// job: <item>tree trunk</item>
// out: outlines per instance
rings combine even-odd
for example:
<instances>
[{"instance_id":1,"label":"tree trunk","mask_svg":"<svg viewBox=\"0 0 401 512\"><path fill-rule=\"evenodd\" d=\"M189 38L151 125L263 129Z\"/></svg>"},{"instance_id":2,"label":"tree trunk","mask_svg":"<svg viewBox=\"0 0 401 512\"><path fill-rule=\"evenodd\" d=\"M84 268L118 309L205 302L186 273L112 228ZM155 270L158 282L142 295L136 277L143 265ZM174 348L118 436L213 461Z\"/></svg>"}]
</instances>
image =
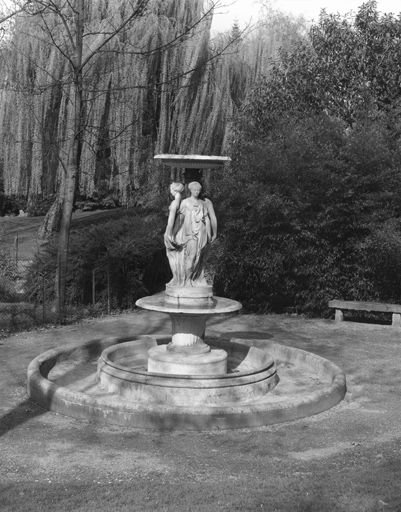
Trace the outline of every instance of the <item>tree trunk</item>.
<instances>
[{"instance_id":1,"label":"tree trunk","mask_svg":"<svg viewBox=\"0 0 401 512\"><path fill-rule=\"evenodd\" d=\"M60 320L63 322L65 315L66 283L67 275L67 269L70 229L75 192L77 173L77 166L72 162L68 167L65 188L65 195L63 205L63 210L60 229L58 251L58 303Z\"/></svg>"},{"instance_id":2,"label":"tree trunk","mask_svg":"<svg viewBox=\"0 0 401 512\"><path fill-rule=\"evenodd\" d=\"M58 194L49 210L46 215L41 226L38 231L38 240L41 242L46 242L50 237L54 233L59 232L61 223L62 212L63 200Z\"/></svg>"},{"instance_id":3,"label":"tree trunk","mask_svg":"<svg viewBox=\"0 0 401 512\"><path fill-rule=\"evenodd\" d=\"M60 229L58 249L58 294L59 316L61 321L63 322L65 315L66 284L69 242L70 229L75 196L76 187L79 165L79 145L81 120L82 100L82 92L80 71L78 72L75 80L71 87L72 92L71 96L71 100L73 108L73 113L71 121L71 132L69 136L68 165L67 165L64 189L63 205Z\"/></svg>"},{"instance_id":4,"label":"tree trunk","mask_svg":"<svg viewBox=\"0 0 401 512\"><path fill-rule=\"evenodd\" d=\"M70 229L76 189L80 154L79 150L81 134L83 96L82 73L83 38L84 16L84 0L77 0L76 21L75 52L74 58L72 62L73 66L73 81L71 85L71 92L70 99L72 111L71 114L71 123L68 135L69 146L68 151L68 160L66 172L64 188L63 207L60 230L58 250L58 307L59 319L62 324L65 320L66 285Z\"/></svg>"}]
</instances>

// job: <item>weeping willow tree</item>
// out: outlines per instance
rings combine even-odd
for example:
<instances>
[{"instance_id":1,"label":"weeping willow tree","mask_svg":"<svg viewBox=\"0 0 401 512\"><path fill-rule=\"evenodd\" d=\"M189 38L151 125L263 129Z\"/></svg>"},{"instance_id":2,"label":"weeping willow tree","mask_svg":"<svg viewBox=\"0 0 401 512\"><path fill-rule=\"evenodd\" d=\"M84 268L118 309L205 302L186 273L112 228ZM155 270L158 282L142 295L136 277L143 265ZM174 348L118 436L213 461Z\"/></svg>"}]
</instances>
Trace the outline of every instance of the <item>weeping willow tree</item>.
<instances>
[{"instance_id":1,"label":"weeping willow tree","mask_svg":"<svg viewBox=\"0 0 401 512\"><path fill-rule=\"evenodd\" d=\"M240 60L236 49L225 59L221 58L235 41L226 37L211 42L210 30L215 2L202 0L92 0L44 0L29 2L29 8L16 18L13 34L4 51L8 62L6 82L0 98L0 152L6 193L27 196L29 205L42 196L55 195L54 203L47 215L41 231L42 238L60 227L59 244L59 304L63 309L70 223L74 200L78 194L89 197L100 190L117 194L122 204L128 204L146 189L151 189L153 194L162 187L163 181L153 167L153 154L158 153L197 153L220 154L227 145L230 118L245 94L249 82L247 46L242 47Z\"/></svg>"},{"instance_id":2,"label":"weeping willow tree","mask_svg":"<svg viewBox=\"0 0 401 512\"><path fill-rule=\"evenodd\" d=\"M84 3L84 20L87 33L83 38L84 51L94 54L82 73L82 106L80 110L81 124L79 143L79 171L77 192L88 197L101 187L115 191L123 204L128 203L142 186L147 184L152 170L151 158L155 151L171 152L176 151L219 152L213 134L205 133L205 126L225 126L223 120L231 113L225 97L221 103L221 90L214 76L213 61L217 52L210 46L210 28L213 3L201 1L147 1L146 11L115 37L103 44L106 31L102 25L123 23L127 8L132 2L104 2L100 1ZM25 15L18 18L9 48L8 90L0 105L2 112L2 155L7 193L25 195L33 202L38 195L51 195L62 188L68 151L68 127L71 123L72 105L70 47L66 53L60 38L60 13L55 12L34 18ZM100 43L104 45L94 53L93 48ZM20 116L14 115L16 105Z\"/></svg>"},{"instance_id":3,"label":"weeping willow tree","mask_svg":"<svg viewBox=\"0 0 401 512\"><path fill-rule=\"evenodd\" d=\"M78 192L89 196L102 185L115 190L124 204L142 184L151 183L150 160L156 150L171 151L208 150L211 145L204 133L205 127L198 117L208 107L207 127L217 126L215 110L209 101L210 90L207 65L212 57L209 50L210 28L214 4L200 0L189 3L185 1L123 0L118 2L77 0L73 2L49 0L45 2L30 2L29 9L17 19L8 49L10 64L7 73L7 89L1 100L4 179L7 193L24 194L31 201L40 194L56 193L56 199L45 220L43 234L47 233L60 223L59 248L59 306L63 309L70 223L74 200ZM188 126L187 130L182 129L182 122Z\"/></svg>"},{"instance_id":4,"label":"weeping willow tree","mask_svg":"<svg viewBox=\"0 0 401 512\"><path fill-rule=\"evenodd\" d=\"M252 63L252 72L251 76L257 79L261 76L268 76L271 74L272 64L277 63L281 58L282 53L291 49L300 39L305 40L309 31L309 24L303 16L295 16L287 14L273 8L269 2L261 1L262 7L260 22L256 30L248 40L247 44L244 48L244 58Z\"/></svg>"},{"instance_id":5,"label":"weeping willow tree","mask_svg":"<svg viewBox=\"0 0 401 512\"><path fill-rule=\"evenodd\" d=\"M259 75L268 72L270 63L278 56L278 48L289 41L302 26L273 12L268 13L251 36L231 45L227 34L210 40L211 6L201 1L147 1L145 12L113 38L105 42L107 34L121 24L132 1L109 2L98 0L84 3L84 52L94 54L82 74L82 91L81 126L79 142L79 171L77 179L76 193L89 198L96 193L115 193L123 205L136 201L147 185L158 186L151 156L156 152L191 152L221 154L227 139L227 127L233 111L239 106ZM62 190L68 151L68 127L71 122L71 63L60 39L60 10L36 16L20 16L15 24L13 37L9 42L5 52L8 57L7 90L0 96L0 158L2 163L6 193L27 196L29 205L43 196L50 196ZM58 224L51 215L49 228ZM48 2L62 8L64 2ZM94 52L98 44L104 45Z\"/></svg>"},{"instance_id":6,"label":"weeping willow tree","mask_svg":"<svg viewBox=\"0 0 401 512\"><path fill-rule=\"evenodd\" d=\"M108 35L125 21L126 13L138 3L130 1L109 2L98 0L83 3L85 31L82 40L84 54L92 55L82 72L81 82L80 135L78 139L78 169L75 195L90 197L94 194L115 194L123 205L135 202L147 187L160 187L159 175L154 171L152 159L155 152L190 152L218 154L225 151L230 120L234 110L239 106L259 75L268 72L272 59L277 58L279 47L297 30L292 22L269 12L252 36L230 45L230 37L222 35L211 41L210 32L213 5L202 1L146 1L146 10L129 23L114 37L106 41ZM72 47L64 48L61 14L71 23L71 15L63 11L67 2L47 2L54 10L35 16L27 15L18 17L13 36L6 49L9 65L7 69L7 90L0 93L0 154L6 193L25 196L33 206L38 198L59 194L42 232L44 236L57 226L63 199L62 194L68 156L69 128L74 113L72 108L71 63Z\"/></svg>"}]
</instances>

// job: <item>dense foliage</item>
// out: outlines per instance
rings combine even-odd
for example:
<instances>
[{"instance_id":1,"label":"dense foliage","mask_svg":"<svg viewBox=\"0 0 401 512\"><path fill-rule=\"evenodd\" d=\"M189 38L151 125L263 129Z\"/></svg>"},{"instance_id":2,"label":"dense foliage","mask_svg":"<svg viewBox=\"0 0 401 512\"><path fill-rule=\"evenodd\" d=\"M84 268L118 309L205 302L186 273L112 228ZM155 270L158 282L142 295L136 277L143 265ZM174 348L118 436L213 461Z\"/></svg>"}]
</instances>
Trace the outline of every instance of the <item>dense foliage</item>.
<instances>
[{"instance_id":1,"label":"dense foliage","mask_svg":"<svg viewBox=\"0 0 401 512\"><path fill-rule=\"evenodd\" d=\"M111 309L132 308L138 298L156 291L161 282L166 282L169 275L169 269L165 258L162 234L164 218L153 215L141 217L136 213L128 211L125 217L71 232L71 236L67 282L66 304L71 305L93 305L93 271L95 271L95 302L106 306L108 299L108 283L110 287ZM57 258L57 240L51 240L46 248L35 257L28 282L28 290L34 300L42 300L43 284L42 276L56 268ZM55 289L46 290L47 298L55 294ZM47 280L45 286L53 287L54 280Z\"/></svg>"},{"instance_id":2,"label":"dense foliage","mask_svg":"<svg viewBox=\"0 0 401 512\"><path fill-rule=\"evenodd\" d=\"M18 276L18 272L17 265L14 258L13 259L10 251L5 244L3 238L2 233L0 233L0 302L6 303L9 302L18 302L18 296L16 291L15 282Z\"/></svg>"},{"instance_id":3,"label":"dense foliage","mask_svg":"<svg viewBox=\"0 0 401 512\"><path fill-rule=\"evenodd\" d=\"M311 27L308 38L299 39L294 46L281 52L281 59L277 61L270 76L261 81L254 93L251 110L254 121L260 123L262 129L270 129L279 115L292 115L294 110L298 112L312 111L316 113L324 112L344 120L351 128L360 109L365 107L367 102L372 102L379 110L385 110L394 122L398 118L401 94L399 86L401 79L401 19L389 14L380 15L375 1L371 0L361 6L357 15L353 18L322 12L319 22Z\"/></svg>"},{"instance_id":4,"label":"dense foliage","mask_svg":"<svg viewBox=\"0 0 401 512\"><path fill-rule=\"evenodd\" d=\"M261 81L238 116L233 144L233 171L219 185L225 219L225 251L216 276L217 292L241 299L250 310L291 311L325 315L328 300L333 298L401 302L401 208L399 174L401 151L399 140L399 113L394 83L398 83L401 52L398 35L401 29L401 20L387 16L379 17L374 2L362 6L354 23L323 13L317 26L312 28L309 45L302 43L283 60L284 65L276 67L270 78ZM373 56L377 47L383 48L380 63L391 75L380 85L373 81L379 60L362 60L362 52Z\"/></svg>"},{"instance_id":5,"label":"dense foliage","mask_svg":"<svg viewBox=\"0 0 401 512\"><path fill-rule=\"evenodd\" d=\"M216 58L231 38L238 36L238 26L231 33L211 38L208 17L191 36L173 45L166 44L203 13L203 2L155 2L136 28L98 55L86 73L78 190L84 197L112 193L125 205L136 201L164 207L168 178L180 180L180 172L156 173L152 163L153 153L231 153L233 163L229 172L205 175L219 218L219 242L215 245L213 267L216 294L239 299L248 310L328 314L327 303L331 298L401 302L401 187L399 177L401 158L401 18L379 14L374 0L362 5L354 18L324 13L305 37L303 23L274 15L248 39L238 38L225 58ZM28 195L56 193L63 176L62 159L68 115L68 74L53 48L38 38L25 47L22 32L33 34L36 29L31 19L21 18L9 48L9 80L14 84L0 98L2 150L0 162L3 166L6 191ZM92 299L91 271L95 268L110 268L114 307L131 307L137 297L153 292L158 282L169 279L162 238L165 219L156 218L146 220L132 218L72 234L66 299L69 303L89 303ZM52 242L36 261L33 270L44 272L57 265L56 249ZM102 1L91 3L88 26L98 27ZM32 272L31 290L40 296L40 280ZM106 273L100 273L99 294L106 294ZM16 104L25 115L12 115ZM152 276L153 269L160 269L160 276ZM148 49L140 55L133 48Z\"/></svg>"}]
</instances>

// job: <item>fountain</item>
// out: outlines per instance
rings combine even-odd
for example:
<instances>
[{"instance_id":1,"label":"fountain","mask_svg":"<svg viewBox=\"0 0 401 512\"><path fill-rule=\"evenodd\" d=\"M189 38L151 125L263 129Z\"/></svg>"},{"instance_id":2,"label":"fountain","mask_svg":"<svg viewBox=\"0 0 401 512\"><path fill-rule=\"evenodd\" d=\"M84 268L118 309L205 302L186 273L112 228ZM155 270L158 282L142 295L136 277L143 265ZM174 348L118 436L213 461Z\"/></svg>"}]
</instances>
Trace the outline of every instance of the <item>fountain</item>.
<instances>
[{"instance_id":1,"label":"fountain","mask_svg":"<svg viewBox=\"0 0 401 512\"><path fill-rule=\"evenodd\" d=\"M204 268L210 244L217 238L217 222L212 202L208 199L204 200L199 197L202 189L199 172L205 168L219 168L230 159L222 157L159 155L154 158L159 159L166 165L185 168L184 180L190 194L188 198L181 200L181 194L185 188L181 183L172 184L170 191L174 199L170 206L169 217L164 238L168 257L173 276L172 280L166 286L165 294L157 297L144 297L135 303L141 308L170 314L172 326L172 339L169 344L152 348L148 356L148 371L165 374L194 375L222 375L227 373L227 352L221 349L212 349L204 342L206 322L208 318L215 315L231 313L241 309L241 304L232 300L214 297L212 287L204 278Z\"/></svg>"},{"instance_id":2,"label":"fountain","mask_svg":"<svg viewBox=\"0 0 401 512\"><path fill-rule=\"evenodd\" d=\"M241 309L241 304L233 300L213 296L212 285L207 282L204 275L205 265L210 246L217 236L217 222L212 201L200 198L202 188L200 173L202 169L223 167L229 159L225 157L209 157L194 155L157 155L154 159L160 159L165 165L185 168L184 176L185 184L173 183L170 188L173 199L169 209L169 216L164 237L167 255L173 276L164 293L139 299L136 303L139 308L168 314L171 320L172 330L171 341L151 347L147 355L147 381L143 384L131 370L131 353L128 346L116 346L101 356L98 368L100 382L105 388L139 401L166 403L184 407L193 404L216 406L265 394L277 384L278 378L273 359L260 349L245 350L241 345L234 343L227 350L222 347L205 343L206 322L210 317L232 313ZM148 380L151 374L158 375L155 386ZM246 360L238 377L238 368L241 360ZM188 197L182 200L182 194L186 188ZM131 344L132 350L136 350L136 344Z\"/></svg>"},{"instance_id":3,"label":"fountain","mask_svg":"<svg viewBox=\"0 0 401 512\"><path fill-rule=\"evenodd\" d=\"M32 361L28 369L28 391L31 398L45 407L70 416L126 426L153 428L211 429L216 428L236 428L264 425L294 419L323 411L339 402L345 394L345 376L339 368L321 357L294 348L264 341L206 338L207 319L239 312L241 304L233 300L214 296L212 286L205 278L205 265L210 248L217 236L217 221L212 201L202 196L202 169L221 169L230 158L192 155L156 155L156 159L168 166L185 169L183 183L173 183L170 188L172 197L164 240L172 275L164 293L139 299L136 304L142 309L167 314L171 320L171 336L156 335L106 339L83 345L75 345L46 352Z\"/></svg>"}]
</instances>

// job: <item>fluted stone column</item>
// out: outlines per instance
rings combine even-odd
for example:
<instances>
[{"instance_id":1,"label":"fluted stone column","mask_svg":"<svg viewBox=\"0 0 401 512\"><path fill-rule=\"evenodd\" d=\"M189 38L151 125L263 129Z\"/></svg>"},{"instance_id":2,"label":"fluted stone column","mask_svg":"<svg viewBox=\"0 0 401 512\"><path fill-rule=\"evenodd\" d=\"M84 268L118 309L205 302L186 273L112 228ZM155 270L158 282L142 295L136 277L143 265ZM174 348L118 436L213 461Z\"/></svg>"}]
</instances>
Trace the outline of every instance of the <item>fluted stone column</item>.
<instances>
[{"instance_id":1,"label":"fluted stone column","mask_svg":"<svg viewBox=\"0 0 401 512\"><path fill-rule=\"evenodd\" d=\"M178 315L170 313L170 315L172 326L172 336L171 347L179 348L182 347L206 346L204 342L206 322L209 316L204 315L195 315L191 314L185 315Z\"/></svg>"}]
</instances>

